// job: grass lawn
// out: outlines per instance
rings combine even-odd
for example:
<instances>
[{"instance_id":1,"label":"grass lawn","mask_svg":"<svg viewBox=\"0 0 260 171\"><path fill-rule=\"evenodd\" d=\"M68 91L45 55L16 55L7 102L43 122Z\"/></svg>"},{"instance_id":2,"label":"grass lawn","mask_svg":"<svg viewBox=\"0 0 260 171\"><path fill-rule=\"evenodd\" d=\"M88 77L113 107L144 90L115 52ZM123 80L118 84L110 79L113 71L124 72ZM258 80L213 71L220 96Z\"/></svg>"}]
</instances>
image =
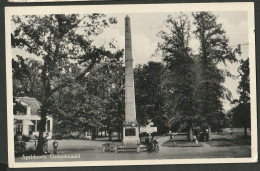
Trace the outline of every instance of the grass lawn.
<instances>
[{"instance_id":1,"label":"grass lawn","mask_svg":"<svg viewBox=\"0 0 260 171\"><path fill-rule=\"evenodd\" d=\"M206 143L213 147L217 147L234 146L247 145L251 145L251 137L245 137L247 138L240 136L236 136L234 137L226 138L216 139L212 139L212 141L209 141Z\"/></svg>"},{"instance_id":2,"label":"grass lawn","mask_svg":"<svg viewBox=\"0 0 260 171\"><path fill-rule=\"evenodd\" d=\"M213 147L223 147L230 146L234 146L234 143L230 141L216 140L211 140L213 141L209 141L206 143Z\"/></svg>"},{"instance_id":3,"label":"grass lawn","mask_svg":"<svg viewBox=\"0 0 260 171\"><path fill-rule=\"evenodd\" d=\"M186 140L179 140L175 141L171 140L168 140L162 144L162 146L167 147L203 147L203 145L199 143L197 145L195 142L191 142Z\"/></svg>"}]
</instances>

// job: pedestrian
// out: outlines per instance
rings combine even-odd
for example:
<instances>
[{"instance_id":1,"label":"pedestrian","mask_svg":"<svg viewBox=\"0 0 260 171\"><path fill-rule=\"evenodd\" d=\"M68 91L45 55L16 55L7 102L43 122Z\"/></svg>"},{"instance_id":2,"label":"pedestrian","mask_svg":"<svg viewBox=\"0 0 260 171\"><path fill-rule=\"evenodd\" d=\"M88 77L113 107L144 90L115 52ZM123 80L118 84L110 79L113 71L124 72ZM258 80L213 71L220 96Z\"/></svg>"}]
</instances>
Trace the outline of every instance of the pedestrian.
<instances>
[{"instance_id":1,"label":"pedestrian","mask_svg":"<svg viewBox=\"0 0 260 171\"><path fill-rule=\"evenodd\" d=\"M209 131L210 130L206 129L206 141L210 140L209 139Z\"/></svg>"},{"instance_id":2,"label":"pedestrian","mask_svg":"<svg viewBox=\"0 0 260 171\"><path fill-rule=\"evenodd\" d=\"M54 154L57 154L58 142L57 143L56 138L54 142L53 141L53 146Z\"/></svg>"},{"instance_id":3,"label":"pedestrian","mask_svg":"<svg viewBox=\"0 0 260 171\"><path fill-rule=\"evenodd\" d=\"M172 135L171 131L169 131L170 139L171 141L173 139L173 135Z\"/></svg>"}]
</instances>

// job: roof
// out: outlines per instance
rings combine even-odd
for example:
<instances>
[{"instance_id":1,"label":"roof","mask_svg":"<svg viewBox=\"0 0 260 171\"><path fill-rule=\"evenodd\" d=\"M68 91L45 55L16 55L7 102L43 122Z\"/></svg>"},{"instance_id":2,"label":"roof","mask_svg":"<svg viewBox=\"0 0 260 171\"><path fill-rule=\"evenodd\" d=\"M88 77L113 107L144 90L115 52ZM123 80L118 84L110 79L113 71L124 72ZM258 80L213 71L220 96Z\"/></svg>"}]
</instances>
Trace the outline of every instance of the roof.
<instances>
[{"instance_id":1,"label":"roof","mask_svg":"<svg viewBox=\"0 0 260 171\"><path fill-rule=\"evenodd\" d=\"M31 115L37 115L38 113L39 108L40 110L41 104L37 99L29 97L18 97L17 100L22 102L26 104L31 107Z\"/></svg>"}]
</instances>

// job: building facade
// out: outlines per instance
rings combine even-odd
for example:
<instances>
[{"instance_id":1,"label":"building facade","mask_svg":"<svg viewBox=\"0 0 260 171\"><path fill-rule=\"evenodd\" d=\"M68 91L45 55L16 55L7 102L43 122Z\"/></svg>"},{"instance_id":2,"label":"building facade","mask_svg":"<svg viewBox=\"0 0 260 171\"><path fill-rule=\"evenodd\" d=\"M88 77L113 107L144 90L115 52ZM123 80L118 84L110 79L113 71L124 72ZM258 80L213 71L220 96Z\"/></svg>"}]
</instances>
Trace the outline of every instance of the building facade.
<instances>
[{"instance_id":1,"label":"building facade","mask_svg":"<svg viewBox=\"0 0 260 171\"><path fill-rule=\"evenodd\" d=\"M15 99L16 103L14 103L14 134L17 135L24 135L30 137L35 137L39 136L38 126L41 119L39 113L39 109L40 111L41 104L37 99L29 97L19 97ZM52 139L53 125L53 119L51 116L47 116L46 131L44 134L48 139Z\"/></svg>"}]
</instances>

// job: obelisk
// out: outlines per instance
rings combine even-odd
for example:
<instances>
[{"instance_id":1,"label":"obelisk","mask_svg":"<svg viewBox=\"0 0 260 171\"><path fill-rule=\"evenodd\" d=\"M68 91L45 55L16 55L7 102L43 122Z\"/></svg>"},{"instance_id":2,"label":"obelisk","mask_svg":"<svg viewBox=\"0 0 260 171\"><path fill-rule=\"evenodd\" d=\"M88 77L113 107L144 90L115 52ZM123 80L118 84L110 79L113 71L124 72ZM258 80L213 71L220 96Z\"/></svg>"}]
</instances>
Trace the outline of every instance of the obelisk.
<instances>
[{"instance_id":1,"label":"obelisk","mask_svg":"<svg viewBox=\"0 0 260 171\"><path fill-rule=\"evenodd\" d=\"M135 149L138 153L140 150L140 145L139 130L136 119L135 95L134 84L133 65L132 50L131 31L130 20L129 16L126 16L125 21L125 123L123 127L123 144L122 148L127 149Z\"/></svg>"},{"instance_id":2,"label":"obelisk","mask_svg":"<svg viewBox=\"0 0 260 171\"><path fill-rule=\"evenodd\" d=\"M135 123L136 121L136 116L135 97L134 82L133 67L132 48L131 34L131 30L130 19L128 15L125 18L125 123L128 124Z\"/></svg>"}]
</instances>

